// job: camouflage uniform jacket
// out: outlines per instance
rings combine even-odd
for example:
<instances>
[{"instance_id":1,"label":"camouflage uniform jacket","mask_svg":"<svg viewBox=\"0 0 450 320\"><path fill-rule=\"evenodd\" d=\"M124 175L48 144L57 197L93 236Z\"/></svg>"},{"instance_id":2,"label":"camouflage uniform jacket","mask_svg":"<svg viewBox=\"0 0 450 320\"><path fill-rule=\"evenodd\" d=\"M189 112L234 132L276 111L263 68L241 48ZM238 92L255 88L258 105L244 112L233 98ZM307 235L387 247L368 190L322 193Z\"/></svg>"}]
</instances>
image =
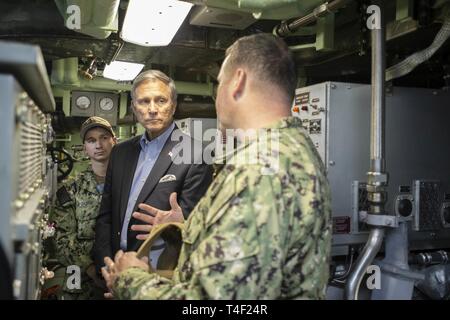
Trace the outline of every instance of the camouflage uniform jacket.
<instances>
[{"instance_id":1,"label":"camouflage uniform jacket","mask_svg":"<svg viewBox=\"0 0 450 320\"><path fill-rule=\"evenodd\" d=\"M183 234L183 243L177 267L172 281L138 268L131 268L121 273L114 284L113 291L116 297L122 299L324 299L329 272L331 241L331 216L329 187L324 167L313 144L303 131L300 118L286 117L270 127L271 132L279 132L278 142L270 153L258 151L258 157L263 160L253 165L235 159L254 154L255 147L260 147L258 141L245 145L236 152L220 171L204 196L197 205L186 222ZM270 164L278 164L270 175Z\"/></svg>"},{"instance_id":2,"label":"camouflage uniform jacket","mask_svg":"<svg viewBox=\"0 0 450 320\"><path fill-rule=\"evenodd\" d=\"M75 265L79 266L83 272L92 263L91 252L95 236L95 225L101 200L101 194L97 189L97 181L90 165L89 168L77 175L74 179L67 182L57 191L57 205L54 210L52 215L52 219L55 224L56 231L54 240L57 260L64 266Z\"/></svg>"}]
</instances>

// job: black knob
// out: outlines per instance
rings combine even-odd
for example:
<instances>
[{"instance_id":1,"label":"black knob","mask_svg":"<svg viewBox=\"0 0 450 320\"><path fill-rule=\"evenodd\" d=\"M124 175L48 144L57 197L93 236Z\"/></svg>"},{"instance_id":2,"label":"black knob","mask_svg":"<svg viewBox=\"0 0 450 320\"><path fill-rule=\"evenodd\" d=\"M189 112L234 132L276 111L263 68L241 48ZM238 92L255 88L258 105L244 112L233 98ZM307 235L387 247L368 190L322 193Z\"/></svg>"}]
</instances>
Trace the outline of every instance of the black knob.
<instances>
[{"instance_id":1,"label":"black knob","mask_svg":"<svg viewBox=\"0 0 450 320\"><path fill-rule=\"evenodd\" d=\"M445 222L445 223L450 224L450 207L447 207L443 209L443 218Z\"/></svg>"},{"instance_id":2,"label":"black knob","mask_svg":"<svg viewBox=\"0 0 450 320\"><path fill-rule=\"evenodd\" d=\"M401 216L405 217L409 216L412 212L412 204L411 200L407 199L403 199L399 201L398 206L398 212L399 212Z\"/></svg>"}]
</instances>

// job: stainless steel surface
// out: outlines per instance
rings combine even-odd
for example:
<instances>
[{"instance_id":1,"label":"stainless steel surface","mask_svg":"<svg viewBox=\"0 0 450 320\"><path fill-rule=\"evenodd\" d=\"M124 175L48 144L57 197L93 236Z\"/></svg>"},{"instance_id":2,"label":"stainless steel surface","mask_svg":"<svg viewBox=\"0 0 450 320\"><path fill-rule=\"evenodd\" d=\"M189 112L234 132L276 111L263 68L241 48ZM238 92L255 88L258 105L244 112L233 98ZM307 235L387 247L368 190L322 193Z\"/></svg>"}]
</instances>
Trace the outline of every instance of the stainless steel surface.
<instances>
[{"instance_id":1,"label":"stainless steel surface","mask_svg":"<svg viewBox=\"0 0 450 320\"><path fill-rule=\"evenodd\" d=\"M5 250L14 274L13 288L16 299L38 299L40 294L40 284L39 280L42 266L42 236L44 228L47 223L45 214L50 204L48 197L54 194L55 185L52 181L57 172L51 166L46 155L46 143L52 140L51 133L53 132L49 119L41 110L24 90L13 75L5 74L0 74L0 124L2 131L0 138L0 167L0 230L0 240Z\"/></svg>"},{"instance_id":2,"label":"stainless steel surface","mask_svg":"<svg viewBox=\"0 0 450 320\"><path fill-rule=\"evenodd\" d=\"M362 279L368 267L372 262L374 258L378 252L382 244L385 230L382 228L375 228L370 231L368 240L362 252L358 258L356 262L355 266L346 282L345 293L345 298L348 300L358 300L358 291L361 284Z\"/></svg>"},{"instance_id":3,"label":"stainless steel surface","mask_svg":"<svg viewBox=\"0 0 450 320\"><path fill-rule=\"evenodd\" d=\"M385 243L385 256L383 260L374 262L379 266L381 271L380 278L380 288L372 291L372 300L411 300L415 281L425 279L421 273L410 270L408 263L409 246L408 243L408 227L409 222L401 222L398 228L386 230Z\"/></svg>"},{"instance_id":4,"label":"stainless steel surface","mask_svg":"<svg viewBox=\"0 0 450 320\"><path fill-rule=\"evenodd\" d=\"M317 7L310 13L306 15L296 19L288 23L283 23L275 28L275 32L278 36L283 37L288 36L293 33L301 27L306 26L314 22L318 19L343 7L348 4L352 0L336 0L331 2L327 2Z\"/></svg>"},{"instance_id":5,"label":"stainless steel surface","mask_svg":"<svg viewBox=\"0 0 450 320\"><path fill-rule=\"evenodd\" d=\"M369 169L370 113L370 85L333 82L326 82L296 90L296 96L309 93L308 102L295 104L294 108L305 105L309 107L308 111L300 110L292 114L301 118L307 128L310 120L320 119L322 124L321 133L310 134L311 139L316 146L327 168L332 194L332 206L333 218L349 217L351 224L349 233L333 234L333 255L347 250L336 248L365 242L368 234L355 219L355 199L358 195L351 189L355 181L365 185L366 173ZM395 214L395 201L398 195L403 193L398 190L401 185L412 189L413 180L424 179L441 181L443 192L450 193L450 167L447 160L450 156L450 148L448 141L450 130L448 123L450 116L450 92L419 88L407 88L395 87L386 97L386 169L389 173L388 197L385 207L386 214ZM410 232L410 244L412 249L421 249L445 248L450 242L450 232L443 228L432 232L426 231ZM317 104L317 108L326 110L316 115L312 115L311 104ZM335 165L329 165L331 160Z\"/></svg>"},{"instance_id":6,"label":"stainless steel surface","mask_svg":"<svg viewBox=\"0 0 450 320\"><path fill-rule=\"evenodd\" d=\"M385 29L381 23L381 28L372 30L371 32L372 50L372 71L371 86L372 90L371 99L371 130L370 151L371 163L370 171L375 172L384 172L385 162L384 156L385 152L384 147L385 99Z\"/></svg>"},{"instance_id":7,"label":"stainless steel surface","mask_svg":"<svg viewBox=\"0 0 450 320\"><path fill-rule=\"evenodd\" d=\"M398 220L397 216L390 215L370 214L366 213L368 212L361 211L359 217L360 217L360 221L364 222L372 226L385 227L397 227L398 225Z\"/></svg>"},{"instance_id":8,"label":"stainless steel surface","mask_svg":"<svg viewBox=\"0 0 450 320\"><path fill-rule=\"evenodd\" d=\"M55 110L55 102L52 93L43 57L40 48L37 46L6 41L0 41L0 72L14 75L18 81L34 102L45 112L50 112Z\"/></svg>"},{"instance_id":9,"label":"stainless steel surface","mask_svg":"<svg viewBox=\"0 0 450 320\"><path fill-rule=\"evenodd\" d=\"M12 75L0 75L0 117L2 132L0 136L0 149L6 152L0 152L0 181L2 186L0 194L0 238L7 257L12 263L14 255L14 246L11 240L13 236L12 225L13 216L11 211L11 205L16 198L18 185L16 176L18 171L18 150L15 146L17 141L15 139L15 106L20 97L21 88L17 83Z\"/></svg>"}]
</instances>

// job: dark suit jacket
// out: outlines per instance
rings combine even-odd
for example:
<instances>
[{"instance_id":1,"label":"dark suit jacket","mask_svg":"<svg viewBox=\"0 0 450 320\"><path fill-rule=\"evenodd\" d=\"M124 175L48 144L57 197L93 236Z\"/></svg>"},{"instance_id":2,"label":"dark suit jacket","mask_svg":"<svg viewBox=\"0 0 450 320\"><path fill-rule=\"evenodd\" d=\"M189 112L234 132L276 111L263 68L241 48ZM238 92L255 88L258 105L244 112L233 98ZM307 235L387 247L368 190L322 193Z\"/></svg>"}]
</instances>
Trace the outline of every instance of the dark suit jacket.
<instances>
[{"instance_id":1,"label":"dark suit jacket","mask_svg":"<svg viewBox=\"0 0 450 320\"><path fill-rule=\"evenodd\" d=\"M177 192L178 201L186 218L206 191L212 179L212 167L203 163L201 152L193 155L187 163L175 164L179 155L174 148L178 142L171 139L173 135L176 127L162 149L138 197L133 211L139 211L137 204L145 203L162 210L170 210L169 197L172 192ZM141 136L137 136L115 146L111 153L105 181L104 191L95 230L96 235L93 251L94 260L98 271L104 264L103 260L105 256L113 257L120 248L120 234L126 211L130 191L141 148L139 143ZM144 224L132 217L128 226L127 251L137 251L143 241L137 240L136 236L139 232L130 230L132 224ZM190 141L191 146L197 150L202 150L201 143L183 134L183 141ZM160 182L161 178L169 174L175 176L176 180L168 182Z\"/></svg>"}]
</instances>

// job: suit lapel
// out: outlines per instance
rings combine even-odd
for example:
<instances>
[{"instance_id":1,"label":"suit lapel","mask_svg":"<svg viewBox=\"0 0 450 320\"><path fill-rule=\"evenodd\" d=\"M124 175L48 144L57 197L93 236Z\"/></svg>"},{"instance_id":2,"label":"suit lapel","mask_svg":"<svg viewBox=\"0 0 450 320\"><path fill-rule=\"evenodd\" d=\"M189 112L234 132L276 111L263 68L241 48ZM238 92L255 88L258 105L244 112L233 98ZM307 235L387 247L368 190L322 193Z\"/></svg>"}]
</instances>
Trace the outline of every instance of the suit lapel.
<instances>
[{"instance_id":1,"label":"suit lapel","mask_svg":"<svg viewBox=\"0 0 450 320\"><path fill-rule=\"evenodd\" d=\"M136 211L137 205L145 201L145 200L154 189L159 181L165 174L171 165L172 163L171 152L173 148L179 141L172 141L173 130L162 149L142 189L137 199L136 204L134 209Z\"/></svg>"},{"instance_id":2,"label":"suit lapel","mask_svg":"<svg viewBox=\"0 0 450 320\"><path fill-rule=\"evenodd\" d=\"M132 143L129 154L127 154L126 159L127 163L121 163L124 167L123 174L124 172L122 183L121 197L120 204L120 225L122 225L125 215L132 183L137 165L141 148L139 143L140 137L134 141ZM129 169L124 169L130 165Z\"/></svg>"}]
</instances>

